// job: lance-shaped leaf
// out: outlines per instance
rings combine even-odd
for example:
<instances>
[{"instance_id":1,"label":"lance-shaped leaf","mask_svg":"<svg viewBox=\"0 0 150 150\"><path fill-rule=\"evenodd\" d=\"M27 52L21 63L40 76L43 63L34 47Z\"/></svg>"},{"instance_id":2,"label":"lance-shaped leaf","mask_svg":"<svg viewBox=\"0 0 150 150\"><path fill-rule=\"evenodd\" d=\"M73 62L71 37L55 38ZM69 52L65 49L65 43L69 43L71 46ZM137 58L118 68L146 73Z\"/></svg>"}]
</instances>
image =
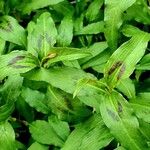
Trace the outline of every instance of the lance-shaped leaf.
<instances>
[{"instance_id":1,"label":"lance-shaped leaf","mask_svg":"<svg viewBox=\"0 0 150 150\"><path fill-rule=\"evenodd\" d=\"M84 13L82 13L78 18L77 17L75 21L74 19L74 30L75 32L79 32L83 27Z\"/></svg>"},{"instance_id":2,"label":"lance-shaped leaf","mask_svg":"<svg viewBox=\"0 0 150 150\"><path fill-rule=\"evenodd\" d=\"M53 113L57 114L57 109L61 110L59 111L63 110L63 111L68 113L73 114L72 107L72 105L69 98L64 97L64 93L60 90L53 87L50 87L49 85L47 93L47 98L51 100L50 101L49 104L48 104L50 108L51 108Z\"/></svg>"},{"instance_id":3,"label":"lance-shaped leaf","mask_svg":"<svg viewBox=\"0 0 150 150\"><path fill-rule=\"evenodd\" d=\"M87 62L91 59L104 51L108 46L106 41L102 42L95 42L94 44L87 48L87 52L88 50L91 54L91 56L84 58L80 60L80 64L83 64Z\"/></svg>"},{"instance_id":4,"label":"lance-shaped leaf","mask_svg":"<svg viewBox=\"0 0 150 150\"><path fill-rule=\"evenodd\" d=\"M54 130L50 123L47 122L43 120L37 120L33 122L32 122L29 127L30 132L33 138L33 139L42 144L46 144L50 145L59 146L59 147L63 145L64 141L63 140L57 133L58 132Z\"/></svg>"},{"instance_id":5,"label":"lance-shaped leaf","mask_svg":"<svg viewBox=\"0 0 150 150\"><path fill-rule=\"evenodd\" d=\"M116 88L130 99L133 98L135 98L136 93L135 90L135 86L133 82L130 78L126 78L128 79L121 80L117 87Z\"/></svg>"},{"instance_id":6,"label":"lance-shaped leaf","mask_svg":"<svg viewBox=\"0 0 150 150\"><path fill-rule=\"evenodd\" d=\"M86 121L82 123L81 123L75 127L75 128L69 136L64 145L62 149L63 150L98 150L106 146L111 142L113 138L106 126L105 126L101 117L100 114L94 114L93 116Z\"/></svg>"},{"instance_id":7,"label":"lance-shaped leaf","mask_svg":"<svg viewBox=\"0 0 150 150\"><path fill-rule=\"evenodd\" d=\"M61 22L61 23L58 29L58 34L57 41L58 45L63 47L65 46L69 46L71 43L73 36L73 23L72 16L68 15L66 16L65 16Z\"/></svg>"},{"instance_id":8,"label":"lance-shaped leaf","mask_svg":"<svg viewBox=\"0 0 150 150\"><path fill-rule=\"evenodd\" d=\"M49 67L52 63L55 63L61 61L67 61L74 60L86 57L91 55L90 52L89 52L85 49L86 50L76 48L62 47L54 47L50 49L50 51L47 56L43 58L42 62L42 66L44 64L45 67Z\"/></svg>"},{"instance_id":9,"label":"lance-shaped leaf","mask_svg":"<svg viewBox=\"0 0 150 150\"><path fill-rule=\"evenodd\" d=\"M3 13L4 11L4 6L5 2L4 1L0 1L0 13Z\"/></svg>"},{"instance_id":10,"label":"lance-shaped leaf","mask_svg":"<svg viewBox=\"0 0 150 150\"><path fill-rule=\"evenodd\" d=\"M65 1L63 0L35 0L29 1L31 0L24 0L26 1L22 2L20 6L19 7L19 8L22 12L24 14L30 13L31 11L42 8L46 7L50 5L54 5L60 2Z\"/></svg>"},{"instance_id":11,"label":"lance-shaped leaf","mask_svg":"<svg viewBox=\"0 0 150 150\"><path fill-rule=\"evenodd\" d=\"M23 73L28 71L34 68L38 65L38 63L36 59L35 57L34 59L34 56L30 54L25 51L16 51L18 50L14 51L10 53L5 55L1 55L0 58L0 72L1 72L0 76L0 80L1 80L7 76L15 74Z\"/></svg>"},{"instance_id":12,"label":"lance-shaped leaf","mask_svg":"<svg viewBox=\"0 0 150 150\"><path fill-rule=\"evenodd\" d=\"M105 94L102 102L100 105L100 111L105 124L110 130L110 131L113 135L121 144L121 145L127 149L141 150L142 149L147 150L149 149L147 143L145 138L144 140L144 136L141 133L139 129L139 124L137 118L134 116L133 111L133 110L127 101L123 97L122 95L114 91L110 94L106 95Z\"/></svg>"},{"instance_id":13,"label":"lance-shaped leaf","mask_svg":"<svg viewBox=\"0 0 150 150\"><path fill-rule=\"evenodd\" d=\"M86 17L89 22L90 20L90 22L95 20L99 13L100 9L103 4L104 0L94 0L89 6L86 12Z\"/></svg>"},{"instance_id":14,"label":"lance-shaped leaf","mask_svg":"<svg viewBox=\"0 0 150 150\"><path fill-rule=\"evenodd\" d=\"M66 141L66 140L70 133L69 124L67 122L63 121L62 121L57 117L53 115L52 115L48 117L48 121L51 126L55 132L56 132L59 137L65 141Z\"/></svg>"},{"instance_id":15,"label":"lance-shaped leaf","mask_svg":"<svg viewBox=\"0 0 150 150\"><path fill-rule=\"evenodd\" d=\"M141 32L140 35L136 36L134 36L128 41L121 45L112 55L108 61L105 67L105 73L104 73L106 81L110 87L111 88L115 87L118 82L122 79L125 79L129 77L133 72L138 61L141 59L145 52L149 39L149 34L147 33Z\"/></svg>"},{"instance_id":16,"label":"lance-shaped leaf","mask_svg":"<svg viewBox=\"0 0 150 150\"><path fill-rule=\"evenodd\" d=\"M111 52L107 49L98 55L94 57L84 64L82 67L84 69L91 67L98 66L103 64L107 62L107 61L110 57L111 56Z\"/></svg>"},{"instance_id":17,"label":"lance-shaped leaf","mask_svg":"<svg viewBox=\"0 0 150 150\"><path fill-rule=\"evenodd\" d=\"M145 139L146 137L149 142L150 140L150 131L149 133L150 129L150 123L148 123L142 120L143 119L137 119L139 120L140 130L145 137Z\"/></svg>"},{"instance_id":18,"label":"lance-shaped leaf","mask_svg":"<svg viewBox=\"0 0 150 150\"><path fill-rule=\"evenodd\" d=\"M51 109L51 111L55 114L62 120L67 120L67 122L72 122L76 123L83 120L84 119L91 114L91 112L83 103L78 100L80 99L74 98L73 100L72 95L66 93L59 89L54 88L49 86L48 89L46 96L49 101L48 105Z\"/></svg>"},{"instance_id":19,"label":"lance-shaped leaf","mask_svg":"<svg viewBox=\"0 0 150 150\"><path fill-rule=\"evenodd\" d=\"M104 32L104 22L103 21L99 21L99 22L89 24L86 26L82 28L78 31L75 32L75 35L85 35L88 34L86 35L91 34L97 34L103 32Z\"/></svg>"},{"instance_id":20,"label":"lance-shaped leaf","mask_svg":"<svg viewBox=\"0 0 150 150\"><path fill-rule=\"evenodd\" d=\"M3 103L5 104L0 107L0 122L3 121L7 120L14 109L14 103L17 98L20 94L20 90L22 85L23 79L23 78L18 75L11 75L13 76L9 76L7 80L5 81L4 85L0 87L1 103Z\"/></svg>"},{"instance_id":21,"label":"lance-shaped leaf","mask_svg":"<svg viewBox=\"0 0 150 150\"><path fill-rule=\"evenodd\" d=\"M26 77L28 79L38 81L44 81L50 84L55 87L59 88L69 93L73 93L75 89L77 81L82 78L89 78L93 77L91 75L86 73L82 70L74 68L68 67L60 67L56 68L51 68L47 69L43 68L39 69L35 69L30 72L27 73L22 76Z\"/></svg>"},{"instance_id":22,"label":"lance-shaped leaf","mask_svg":"<svg viewBox=\"0 0 150 150\"><path fill-rule=\"evenodd\" d=\"M125 19L129 20L134 19L138 22L140 22L144 24L150 24L150 11L148 7L149 7L147 4L147 2L143 0L137 0L135 4L134 2L134 6L133 4L129 9L128 8L125 16Z\"/></svg>"},{"instance_id":23,"label":"lance-shaped leaf","mask_svg":"<svg viewBox=\"0 0 150 150\"><path fill-rule=\"evenodd\" d=\"M105 28L105 36L107 40L109 47L114 50L117 48L118 38L118 31L123 22L122 18L123 12L133 4L137 0L110 0L112 1L108 0L105 0L105 5L106 5L104 14Z\"/></svg>"},{"instance_id":24,"label":"lance-shaped leaf","mask_svg":"<svg viewBox=\"0 0 150 150\"><path fill-rule=\"evenodd\" d=\"M57 29L56 31L55 25L52 18L51 19L50 13L46 12L42 14L40 14L42 15L38 18L36 23L32 22L31 21L28 25L28 51L36 56L38 55L40 59L45 56L46 56L51 47L56 43Z\"/></svg>"},{"instance_id":25,"label":"lance-shaped leaf","mask_svg":"<svg viewBox=\"0 0 150 150\"><path fill-rule=\"evenodd\" d=\"M14 103L15 102L11 101L5 104L0 107L0 122L2 122L8 119L13 111L14 109Z\"/></svg>"},{"instance_id":26,"label":"lance-shaped leaf","mask_svg":"<svg viewBox=\"0 0 150 150\"><path fill-rule=\"evenodd\" d=\"M21 94L17 99L17 101L15 103L15 108L17 111L18 113L19 111L19 115L24 117L27 122L32 122L34 119L34 112L33 108L28 105L28 103L26 103L26 102L21 96Z\"/></svg>"},{"instance_id":27,"label":"lance-shaped leaf","mask_svg":"<svg viewBox=\"0 0 150 150\"><path fill-rule=\"evenodd\" d=\"M150 70L150 54L148 54L144 56L138 65L136 65L136 69L139 70Z\"/></svg>"},{"instance_id":28,"label":"lance-shaped leaf","mask_svg":"<svg viewBox=\"0 0 150 150\"><path fill-rule=\"evenodd\" d=\"M26 32L24 28L18 24L17 20L10 16L4 16L0 18L0 37L5 40L19 45L26 47Z\"/></svg>"},{"instance_id":29,"label":"lance-shaped leaf","mask_svg":"<svg viewBox=\"0 0 150 150\"><path fill-rule=\"evenodd\" d=\"M136 27L132 25L125 24L122 28L122 30L121 30L124 35L128 37L137 36L141 34L143 34L143 35L147 33L143 31ZM150 38L150 33L149 36ZM148 34L147 35L148 37Z\"/></svg>"},{"instance_id":30,"label":"lance-shaped leaf","mask_svg":"<svg viewBox=\"0 0 150 150\"><path fill-rule=\"evenodd\" d=\"M107 90L106 84L101 81L97 81L96 79L88 79L84 78L86 79L82 79L78 81L76 88L74 92L73 97L77 96L80 100L81 101L85 104L92 107L98 112L99 112L99 105L101 101L102 97L101 96L103 95L100 95L106 93L106 88Z\"/></svg>"},{"instance_id":31,"label":"lance-shaped leaf","mask_svg":"<svg viewBox=\"0 0 150 150\"><path fill-rule=\"evenodd\" d=\"M74 13L74 9L75 9L73 5L68 1L64 0L61 1L63 2L58 3L55 5L53 5L49 6L55 10L55 11L64 16L68 16L68 15L72 16Z\"/></svg>"},{"instance_id":32,"label":"lance-shaped leaf","mask_svg":"<svg viewBox=\"0 0 150 150\"><path fill-rule=\"evenodd\" d=\"M1 136L0 141L0 148L3 150L16 150L15 141L15 134L13 129L11 125L9 124L11 123L5 122L3 123L1 123L0 126L0 138Z\"/></svg>"},{"instance_id":33,"label":"lance-shaped leaf","mask_svg":"<svg viewBox=\"0 0 150 150\"><path fill-rule=\"evenodd\" d=\"M79 60L74 60L70 61L66 60L68 61L63 61L63 64L66 66L76 68L81 69L80 65L78 61Z\"/></svg>"},{"instance_id":34,"label":"lance-shaped leaf","mask_svg":"<svg viewBox=\"0 0 150 150\"><path fill-rule=\"evenodd\" d=\"M5 103L11 101L9 100L15 101L18 96L20 95L21 91L22 84L23 82L23 78L19 75L11 75L10 77L9 75L2 87L0 87L0 91L1 95L5 102Z\"/></svg>"},{"instance_id":35,"label":"lance-shaped leaf","mask_svg":"<svg viewBox=\"0 0 150 150\"><path fill-rule=\"evenodd\" d=\"M42 93L38 91L27 88L24 88L22 91L22 96L29 105L34 108L39 112L42 112L44 114L48 114L50 111L49 107L47 105L47 101L46 101L44 93Z\"/></svg>"},{"instance_id":36,"label":"lance-shaped leaf","mask_svg":"<svg viewBox=\"0 0 150 150\"><path fill-rule=\"evenodd\" d=\"M143 120L148 123L150 123L150 100L149 102L150 93L140 93L137 98L133 99L130 100L130 103L134 110L134 111L138 118L142 119Z\"/></svg>"}]
</instances>

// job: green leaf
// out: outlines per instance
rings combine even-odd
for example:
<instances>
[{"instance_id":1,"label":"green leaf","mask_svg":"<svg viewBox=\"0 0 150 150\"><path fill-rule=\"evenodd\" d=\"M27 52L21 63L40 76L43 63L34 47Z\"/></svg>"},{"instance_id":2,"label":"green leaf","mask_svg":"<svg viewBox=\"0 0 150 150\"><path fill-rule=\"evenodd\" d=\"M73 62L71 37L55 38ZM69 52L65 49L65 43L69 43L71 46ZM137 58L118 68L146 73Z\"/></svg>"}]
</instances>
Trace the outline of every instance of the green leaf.
<instances>
[{"instance_id":1,"label":"green leaf","mask_svg":"<svg viewBox=\"0 0 150 150\"><path fill-rule=\"evenodd\" d=\"M29 123L33 121L34 119L34 113L33 108L30 107L20 95L17 99L16 104L15 102L15 107L20 116L23 116L28 123L29 121Z\"/></svg>"},{"instance_id":2,"label":"green leaf","mask_svg":"<svg viewBox=\"0 0 150 150\"><path fill-rule=\"evenodd\" d=\"M26 150L36 150L34 149L39 150L48 150L49 149L48 146L40 144L41 143L35 142Z\"/></svg>"},{"instance_id":3,"label":"green leaf","mask_svg":"<svg viewBox=\"0 0 150 150\"><path fill-rule=\"evenodd\" d=\"M20 75L13 75L9 76L5 82L1 88L0 86L0 92L3 99L5 99L5 102L14 101L15 101L18 96L19 96L21 92L22 82L23 84L23 79L24 78L20 77Z\"/></svg>"},{"instance_id":4,"label":"green leaf","mask_svg":"<svg viewBox=\"0 0 150 150\"><path fill-rule=\"evenodd\" d=\"M0 39L0 55L4 54L4 50L6 42L6 41L1 38Z\"/></svg>"},{"instance_id":5,"label":"green leaf","mask_svg":"<svg viewBox=\"0 0 150 150\"><path fill-rule=\"evenodd\" d=\"M85 35L88 34L86 35L91 34L97 34L103 32L104 32L104 22L102 21L98 22L89 24L86 26L75 32L75 35Z\"/></svg>"},{"instance_id":6,"label":"green leaf","mask_svg":"<svg viewBox=\"0 0 150 150\"><path fill-rule=\"evenodd\" d=\"M104 73L104 68L106 64L107 63L104 63L100 65L93 66L92 69L99 73Z\"/></svg>"},{"instance_id":7,"label":"green leaf","mask_svg":"<svg viewBox=\"0 0 150 150\"><path fill-rule=\"evenodd\" d=\"M51 109L51 110L54 114L58 116L58 118L62 120L66 120L67 122L71 122L76 123L81 121L91 114L90 110L89 109L85 107L85 105L76 98L74 98L73 100L72 95L66 93L58 89L49 86L48 89L46 96L47 94L47 99L49 99L49 101L48 105Z\"/></svg>"},{"instance_id":8,"label":"green leaf","mask_svg":"<svg viewBox=\"0 0 150 150\"><path fill-rule=\"evenodd\" d=\"M149 39L149 35L146 33L141 32L141 34L137 36L133 36L130 40L122 44L112 55L108 61L105 67L105 71L104 73L106 81L110 87L111 88L115 87L121 79L125 79L129 77L133 72L138 61L141 59L145 52Z\"/></svg>"},{"instance_id":9,"label":"green leaf","mask_svg":"<svg viewBox=\"0 0 150 150\"><path fill-rule=\"evenodd\" d=\"M95 20L99 13L100 9L103 4L104 0L94 0L89 6L87 10L85 16L86 14L86 18L89 20L87 21L91 21L90 22Z\"/></svg>"},{"instance_id":10,"label":"green leaf","mask_svg":"<svg viewBox=\"0 0 150 150\"><path fill-rule=\"evenodd\" d=\"M142 134L146 137L149 142L150 140L150 131L149 133L150 129L150 123L148 123L144 121L139 119L140 130Z\"/></svg>"},{"instance_id":11,"label":"green leaf","mask_svg":"<svg viewBox=\"0 0 150 150\"><path fill-rule=\"evenodd\" d=\"M60 67L56 68L43 69L45 68L38 69L35 69L30 72L27 73L22 76L26 77L28 79L38 81L44 81L50 84L55 87L59 88L67 92L68 93L72 93L74 92L77 81L82 78L91 78L91 75L86 73L82 70L74 68L66 67Z\"/></svg>"},{"instance_id":12,"label":"green leaf","mask_svg":"<svg viewBox=\"0 0 150 150\"><path fill-rule=\"evenodd\" d=\"M73 95L74 97L77 96L80 100L81 101L85 104L89 106L93 107L93 109L97 111L98 113L99 111L99 105L101 101L101 94L104 94L106 92L105 89L106 88L107 88L105 84L106 83L100 82L102 81L98 81L95 79L88 79L84 78L86 79L82 79L78 81L76 88Z\"/></svg>"},{"instance_id":13,"label":"green leaf","mask_svg":"<svg viewBox=\"0 0 150 150\"><path fill-rule=\"evenodd\" d=\"M1 103L0 112L0 122L7 120L14 109L14 103L19 95L20 95L20 90L22 85L23 79L18 75L12 75L14 76L9 76L7 80L5 81L4 85L0 88L1 100L0 105Z\"/></svg>"},{"instance_id":14,"label":"green leaf","mask_svg":"<svg viewBox=\"0 0 150 150\"><path fill-rule=\"evenodd\" d=\"M76 32L80 32L78 31L82 30L83 26L84 14L82 13L79 17L74 20L74 31Z\"/></svg>"},{"instance_id":15,"label":"green leaf","mask_svg":"<svg viewBox=\"0 0 150 150\"><path fill-rule=\"evenodd\" d=\"M110 0L112 1L108 0L105 0L105 5L106 5L104 14L105 28L105 36L107 40L109 47L114 50L117 48L118 42L119 33L118 31L123 22L122 17L124 11L135 3L136 0Z\"/></svg>"},{"instance_id":16,"label":"green leaf","mask_svg":"<svg viewBox=\"0 0 150 150\"><path fill-rule=\"evenodd\" d=\"M1 134L0 143L0 148L3 150L16 150L15 143L15 134L13 129L11 125L9 124L11 123L5 122L3 123L1 123L0 126L0 136Z\"/></svg>"},{"instance_id":17,"label":"green leaf","mask_svg":"<svg viewBox=\"0 0 150 150\"><path fill-rule=\"evenodd\" d=\"M111 142L113 138L106 126L104 124L101 118L100 114L96 114L94 115L86 121L76 126L74 130L71 133L65 143L62 149L63 150L98 150L106 146Z\"/></svg>"},{"instance_id":18,"label":"green leaf","mask_svg":"<svg viewBox=\"0 0 150 150\"><path fill-rule=\"evenodd\" d=\"M21 26L19 25L17 20L10 16L3 16L2 18L1 16L0 23L0 37L5 40L19 45L26 47L26 33L25 29Z\"/></svg>"},{"instance_id":19,"label":"green leaf","mask_svg":"<svg viewBox=\"0 0 150 150\"><path fill-rule=\"evenodd\" d=\"M98 66L103 64L107 62L107 61L110 57L111 56L111 52L107 49L103 51L103 52L92 58L81 67L84 69L91 67Z\"/></svg>"},{"instance_id":20,"label":"green leaf","mask_svg":"<svg viewBox=\"0 0 150 150\"><path fill-rule=\"evenodd\" d=\"M2 127L6 122L12 124L13 136L13 143L5 135L11 136L11 133L4 129L0 136L0 150L27 150L25 149L34 150L61 150L113 150L150 150L150 111L149 107L150 87L150 78L149 74L150 62L150 5L150 0L22 0L0 0L0 133Z\"/></svg>"},{"instance_id":21,"label":"green leaf","mask_svg":"<svg viewBox=\"0 0 150 150\"><path fill-rule=\"evenodd\" d=\"M21 10L23 14L27 14L28 12L28 14L32 12L30 11L34 11L34 10L46 7L50 5L54 5L60 2L65 1L63 0L35 0L29 1L31 0L26 0L20 4L22 5L20 6L19 7L20 11Z\"/></svg>"},{"instance_id":22,"label":"green leaf","mask_svg":"<svg viewBox=\"0 0 150 150\"><path fill-rule=\"evenodd\" d=\"M63 92L55 88L49 86L48 89L47 93L47 97L50 99L49 106L51 107L52 111L52 112L56 114L57 113L57 109L66 111L69 115L69 113L74 113L72 112L72 108L70 108L71 102L67 100L69 99L64 98Z\"/></svg>"},{"instance_id":23,"label":"green leaf","mask_svg":"<svg viewBox=\"0 0 150 150\"><path fill-rule=\"evenodd\" d=\"M128 79L121 80L119 84L116 88L130 99L131 98L135 98L135 93L136 95L135 90L135 86L133 82L130 78L126 78Z\"/></svg>"},{"instance_id":24,"label":"green leaf","mask_svg":"<svg viewBox=\"0 0 150 150\"><path fill-rule=\"evenodd\" d=\"M77 1L76 4L76 11L77 15L80 15L86 8L88 4L89 3L85 0L81 0L83 1Z\"/></svg>"},{"instance_id":25,"label":"green leaf","mask_svg":"<svg viewBox=\"0 0 150 150\"><path fill-rule=\"evenodd\" d=\"M3 13L4 9L4 6L5 2L4 1L0 1L0 13Z\"/></svg>"},{"instance_id":26,"label":"green leaf","mask_svg":"<svg viewBox=\"0 0 150 150\"><path fill-rule=\"evenodd\" d=\"M146 140L142 135L139 130L139 124L137 118L134 116L133 111L131 107L128 102L124 99L122 95L114 91L111 94L105 95L100 106L100 111L105 124L109 128L111 133L121 144L121 145L127 149L141 150L142 149L147 150L149 149L147 145Z\"/></svg>"},{"instance_id":27,"label":"green leaf","mask_svg":"<svg viewBox=\"0 0 150 150\"><path fill-rule=\"evenodd\" d=\"M71 44L73 36L73 23L72 16L68 15L66 16L65 16L61 22L60 27L59 25L58 31L57 42L58 46L63 46L61 47L69 46Z\"/></svg>"},{"instance_id":28,"label":"green leaf","mask_svg":"<svg viewBox=\"0 0 150 150\"><path fill-rule=\"evenodd\" d=\"M138 65L136 65L136 69L139 70L150 70L150 54L148 54L144 56Z\"/></svg>"},{"instance_id":29,"label":"green leaf","mask_svg":"<svg viewBox=\"0 0 150 150\"><path fill-rule=\"evenodd\" d=\"M141 0L137 0L137 2L128 9L127 10L126 16L125 16L127 20L135 19L137 22L140 22L144 24L150 24L150 11L146 2L147 1Z\"/></svg>"},{"instance_id":30,"label":"green leaf","mask_svg":"<svg viewBox=\"0 0 150 150\"><path fill-rule=\"evenodd\" d=\"M143 35L147 33L148 32L145 32L136 27L135 26L126 24L126 25L123 26L121 31L122 31L123 34L128 37L137 36L141 35L139 34L143 34ZM148 34L146 35L149 36L150 39L150 34Z\"/></svg>"},{"instance_id":31,"label":"green leaf","mask_svg":"<svg viewBox=\"0 0 150 150\"><path fill-rule=\"evenodd\" d=\"M133 108L135 113L137 117L145 121L146 122L150 123L150 115L149 117L150 111L150 103L149 99L150 93L140 93L137 98L133 99L130 100L130 103Z\"/></svg>"},{"instance_id":32,"label":"green leaf","mask_svg":"<svg viewBox=\"0 0 150 150\"><path fill-rule=\"evenodd\" d=\"M0 70L1 74L0 75L0 80L6 77L6 76L22 73L26 72L36 67L38 64L37 60L35 59L33 55L30 54L25 51L16 51L18 50L14 51L5 55L1 55L0 58L0 65L1 63Z\"/></svg>"},{"instance_id":33,"label":"green leaf","mask_svg":"<svg viewBox=\"0 0 150 150\"><path fill-rule=\"evenodd\" d=\"M69 1L64 0L64 1L61 2L55 5L49 6L51 7L57 12L64 16L69 16L67 15L73 16L74 12L74 8Z\"/></svg>"},{"instance_id":34,"label":"green leaf","mask_svg":"<svg viewBox=\"0 0 150 150\"><path fill-rule=\"evenodd\" d=\"M67 122L59 120L56 116L53 115L48 117L48 121L51 126L55 132L56 132L59 137L65 141L66 141L66 140L70 133L69 124Z\"/></svg>"},{"instance_id":35,"label":"green leaf","mask_svg":"<svg viewBox=\"0 0 150 150\"><path fill-rule=\"evenodd\" d=\"M42 144L46 144L50 145L59 146L59 147L63 145L64 142L62 138L60 137L49 123L43 120L37 120L33 122L32 122L29 127L30 132L33 138L33 139Z\"/></svg>"},{"instance_id":36,"label":"green leaf","mask_svg":"<svg viewBox=\"0 0 150 150\"><path fill-rule=\"evenodd\" d=\"M66 66L74 68L81 69L80 65L78 61L79 60L74 60L70 61L66 60L62 62L64 63L63 64Z\"/></svg>"},{"instance_id":37,"label":"green leaf","mask_svg":"<svg viewBox=\"0 0 150 150\"><path fill-rule=\"evenodd\" d=\"M22 96L29 105L34 108L39 112L42 112L43 114L47 114L51 111L50 110L47 105L47 100L45 98L45 94L35 90L33 90L29 88L24 88L22 91L21 96L22 94Z\"/></svg>"},{"instance_id":38,"label":"green leaf","mask_svg":"<svg viewBox=\"0 0 150 150\"><path fill-rule=\"evenodd\" d=\"M87 52L88 50L91 54L91 56L84 58L80 60L80 64L83 64L91 59L104 51L108 46L106 41L102 42L96 42L92 45L89 47L87 47Z\"/></svg>"},{"instance_id":39,"label":"green leaf","mask_svg":"<svg viewBox=\"0 0 150 150\"><path fill-rule=\"evenodd\" d=\"M5 104L0 107L0 122L6 121L10 116L14 109L14 102L11 101Z\"/></svg>"},{"instance_id":40,"label":"green leaf","mask_svg":"<svg viewBox=\"0 0 150 150\"><path fill-rule=\"evenodd\" d=\"M57 32L53 19L51 17L50 13L46 12L42 14L41 14L39 18L38 18L36 23L35 23L31 21L28 25L28 48L27 48L29 53L31 53L36 56L38 55L40 59L47 55L50 49L56 42Z\"/></svg>"},{"instance_id":41,"label":"green leaf","mask_svg":"<svg viewBox=\"0 0 150 150\"><path fill-rule=\"evenodd\" d=\"M54 47L52 48L51 48L50 52L47 56L43 58L42 63L43 65L44 63L44 67L48 68L52 63L55 63L61 61L67 61L79 59L90 56L91 55L90 52L89 52L85 49L86 50L76 48L62 47Z\"/></svg>"}]
</instances>

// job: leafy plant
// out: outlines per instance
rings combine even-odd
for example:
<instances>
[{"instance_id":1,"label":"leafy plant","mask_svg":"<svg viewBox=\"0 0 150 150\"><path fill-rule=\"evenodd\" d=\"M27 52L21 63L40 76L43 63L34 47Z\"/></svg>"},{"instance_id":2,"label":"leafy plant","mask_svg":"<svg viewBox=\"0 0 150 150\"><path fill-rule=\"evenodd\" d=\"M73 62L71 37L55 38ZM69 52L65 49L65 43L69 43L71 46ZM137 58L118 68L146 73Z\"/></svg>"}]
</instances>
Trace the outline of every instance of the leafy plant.
<instances>
[{"instance_id":1,"label":"leafy plant","mask_svg":"<svg viewBox=\"0 0 150 150\"><path fill-rule=\"evenodd\" d=\"M114 150L150 150L150 102L149 98L150 94L150 80L149 75L150 61L149 46L150 36L149 31L150 19L149 1L139 0L79 0L50 0L26 0L22 1L18 0L1 0L0 3L0 103L0 149L5 150L14 150L18 149L39 150L98 150L103 149Z\"/></svg>"}]
</instances>

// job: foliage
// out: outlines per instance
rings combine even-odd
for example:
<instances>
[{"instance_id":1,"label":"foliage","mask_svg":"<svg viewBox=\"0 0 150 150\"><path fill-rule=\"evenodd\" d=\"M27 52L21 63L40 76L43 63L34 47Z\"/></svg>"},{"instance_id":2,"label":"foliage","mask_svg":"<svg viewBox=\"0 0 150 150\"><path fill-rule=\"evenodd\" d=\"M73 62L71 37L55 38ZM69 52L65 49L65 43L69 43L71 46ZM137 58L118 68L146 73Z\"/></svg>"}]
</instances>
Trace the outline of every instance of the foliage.
<instances>
[{"instance_id":1,"label":"foliage","mask_svg":"<svg viewBox=\"0 0 150 150\"><path fill-rule=\"evenodd\" d=\"M150 110L150 55L149 51L150 31L150 1L146 0L43 0L0 0L0 149L5 150L36 150L59 150L107 150L150 150Z\"/></svg>"}]
</instances>

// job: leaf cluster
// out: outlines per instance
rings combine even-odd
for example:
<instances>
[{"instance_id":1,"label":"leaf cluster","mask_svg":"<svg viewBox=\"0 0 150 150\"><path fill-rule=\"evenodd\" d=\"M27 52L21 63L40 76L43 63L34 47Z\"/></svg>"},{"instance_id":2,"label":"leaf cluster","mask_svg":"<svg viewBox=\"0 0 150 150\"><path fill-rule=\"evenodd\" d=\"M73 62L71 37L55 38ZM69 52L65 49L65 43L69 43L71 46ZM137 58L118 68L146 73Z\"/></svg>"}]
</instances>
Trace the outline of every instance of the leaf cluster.
<instances>
[{"instance_id":1,"label":"leaf cluster","mask_svg":"<svg viewBox=\"0 0 150 150\"><path fill-rule=\"evenodd\" d=\"M129 150L150 150L150 97L150 55L149 51L150 31L150 1L146 0L46 0L0 0L0 149L3 150L60 150Z\"/></svg>"}]
</instances>

